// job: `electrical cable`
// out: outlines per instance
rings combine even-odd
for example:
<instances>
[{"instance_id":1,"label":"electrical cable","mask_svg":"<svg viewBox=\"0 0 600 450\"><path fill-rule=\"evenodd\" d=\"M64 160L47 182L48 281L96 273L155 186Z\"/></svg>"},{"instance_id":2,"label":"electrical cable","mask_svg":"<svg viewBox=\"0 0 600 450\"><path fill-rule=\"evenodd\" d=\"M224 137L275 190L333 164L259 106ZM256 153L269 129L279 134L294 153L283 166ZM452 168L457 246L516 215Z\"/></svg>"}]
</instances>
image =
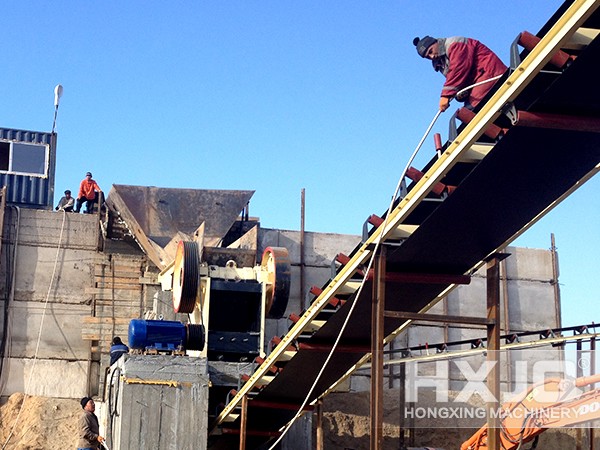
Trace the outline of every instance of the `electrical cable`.
<instances>
[{"instance_id":1,"label":"electrical cable","mask_svg":"<svg viewBox=\"0 0 600 450\"><path fill-rule=\"evenodd\" d=\"M27 392L31 384L37 360L42 334L44 321L50 296L53 286L61 248L66 219L67 212L63 210L63 217L54 265L52 274L42 313L38 335L37 341L32 364L24 391L25 391L23 399L17 415L6 440L2 448L2 450L6 449L9 442L13 435L20 418L20 416L24 408L25 403L27 399Z\"/></svg>"},{"instance_id":2,"label":"electrical cable","mask_svg":"<svg viewBox=\"0 0 600 450\"><path fill-rule=\"evenodd\" d=\"M464 93L465 92L473 88L499 79L505 75L503 74L497 76L478 82L473 84L462 89L457 92L453 98L458 97Z\"/></svg>"},{"instance_id":3,"label":"electrical cable","mask_svg":"<svg viewBox=\"0 0 600 450\"><path fill-rule=\"evenodd\" d=\"M328 355L307 394L298 411L290 421L285 426L280 435L268 450L273 450L289 430L293 424L302 414L305 407L317 384L329 363L338 345L342 335L352 315L363 288L366 282L368 275L378 251L386 228L397 197L405 177L413 162L434 125L443 111L438 110L426 130L424 134L411 155L399 179L387 211L384 222L380 226L381 231L377 239L362 280L360 285L355 295L352 304ZM457 96L472 88L499 79L504 74L482 81L466 87L459 91L456 95ZM455 97L450 97L451 101Z\"/></svg>"},{"instance_id":4,"label":"electrical cable","mask_svg":"<svg viewBox=\"0 0 600 450\"><path fill-rule=\"evenodd\" d=\"M114 417L119 415L117 409L118 402L120 390L120 384L118 380L116 384L114 381L115 375L116 372L120 378L120 367L116 367L111 373L108 392L108 407L110 422L110 431L111 445L114 444ZM113 386L116 386L114 396L114 401L113 398Z\"/></svg>"}]
</instances>

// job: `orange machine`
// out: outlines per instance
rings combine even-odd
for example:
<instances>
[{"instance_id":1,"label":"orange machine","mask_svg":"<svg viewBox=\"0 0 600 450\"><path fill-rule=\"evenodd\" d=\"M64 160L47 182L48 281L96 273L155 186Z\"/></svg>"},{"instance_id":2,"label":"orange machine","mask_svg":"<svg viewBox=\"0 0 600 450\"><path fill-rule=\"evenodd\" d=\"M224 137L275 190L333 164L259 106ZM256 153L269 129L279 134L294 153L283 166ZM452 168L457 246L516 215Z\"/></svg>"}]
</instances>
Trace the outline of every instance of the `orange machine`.
<instances>
[{"instance_id":1,"label":"orange machine","mask_svg":"<svg viewBox=\"0 0 600 450\"><path fill-rule=\"evenodd\" d=\"M550 428L568 427L600 418L600 389L593 389L583 393L578 388L600 382L600 374L596 375L569 380L562 378L551 378L530 388L514 400L503 404L500 413L501 422L500 441L503 449L508 450L517 449L524 443L531 441L543 432ZM481 428L469 439L462 444L461 450L487 450L488 428L486 424Z\"/></svg>"}]
</instances>

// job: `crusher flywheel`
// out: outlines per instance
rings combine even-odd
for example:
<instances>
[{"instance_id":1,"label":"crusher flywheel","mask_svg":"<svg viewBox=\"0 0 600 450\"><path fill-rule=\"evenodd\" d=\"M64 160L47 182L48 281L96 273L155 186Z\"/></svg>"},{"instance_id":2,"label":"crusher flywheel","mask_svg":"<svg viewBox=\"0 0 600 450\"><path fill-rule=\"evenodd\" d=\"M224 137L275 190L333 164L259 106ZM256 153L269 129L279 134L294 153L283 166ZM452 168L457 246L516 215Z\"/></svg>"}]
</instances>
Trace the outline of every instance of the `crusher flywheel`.
<instances>
[{"instance_id":1,"label":"crusher flywheel","mask_svg":"<svg viewBox=\"0 0 600 450\"><path fill-rule=\"evenodd\" d=\"M199 285L199 266L200 268L198 243L191 241L179 241L174 263L173 282L173 307L175 312L180 313L188 314L194 311Z\"/></svg>"},{"instance_id":2,"label":"crusher flywheel","mask_svg":"<svg viewBox=\"0 0 600 450\"><path fill-rule=\"evenodd\" d=\"M267 273L266 300L266 312L270 318L280 319L284 315L286 310L290 293L291 273L291 267L287 248L279 247L267 247L262 254L261 266Z\"/></svg>"}]
</instances>

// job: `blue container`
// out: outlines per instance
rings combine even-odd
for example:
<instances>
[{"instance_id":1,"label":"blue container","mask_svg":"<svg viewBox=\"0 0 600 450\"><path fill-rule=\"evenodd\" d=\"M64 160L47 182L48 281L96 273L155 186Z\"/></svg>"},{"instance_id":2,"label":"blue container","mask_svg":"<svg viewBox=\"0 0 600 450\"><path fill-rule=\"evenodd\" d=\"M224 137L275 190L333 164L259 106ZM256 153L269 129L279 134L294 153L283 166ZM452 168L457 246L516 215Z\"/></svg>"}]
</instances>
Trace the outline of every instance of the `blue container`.
<instances>
[{"instance_id":1,"label":"blue container","mask_svg":"<svg viewBox=\"0 0 600 450\"><path fill-rule=\"evenodd\" d=\"M0 186L7 186L6 199L7 204L28 208L49 210L53 208L56 156L56 134L16 129L0 128Z\"/></svg>"},{"instance_id":2,"label":"blue container","mask_svg":"<svg viewBox=\"0 0 600 450\"><path fill-rule=\"evenodd\" d=\"M186 326L180 322L176 321L148 320L135 319L130 321L128 333L128 341L131 348L136 349L145 350L149 348L154 348L158 350L174 350L185 347L187 339L187 333Z\"/></svg>"}]
</instances>

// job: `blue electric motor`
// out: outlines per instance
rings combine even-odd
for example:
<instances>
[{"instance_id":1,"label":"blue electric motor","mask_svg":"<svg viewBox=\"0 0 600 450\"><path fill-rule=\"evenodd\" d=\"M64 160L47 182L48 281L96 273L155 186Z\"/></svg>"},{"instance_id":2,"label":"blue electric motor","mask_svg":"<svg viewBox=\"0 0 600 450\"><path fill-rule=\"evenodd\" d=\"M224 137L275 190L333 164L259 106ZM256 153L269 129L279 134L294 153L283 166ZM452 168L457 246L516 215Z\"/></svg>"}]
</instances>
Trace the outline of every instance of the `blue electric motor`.
<instances>
[{"instance_id":1,"label":"blue electric motor","mask_svg":"<svg viewBox=\"0 0 600 450\"><path fill-rule=\"evenodd\" d=\"M128 333L128 339L129 345L132 349L143 350L152 350L168 352L178 350L203 350L205 342L205 334L204 325L186 324L176 321L148 320L135 319L130 321Z\"/></svg>"}]
</instances>

